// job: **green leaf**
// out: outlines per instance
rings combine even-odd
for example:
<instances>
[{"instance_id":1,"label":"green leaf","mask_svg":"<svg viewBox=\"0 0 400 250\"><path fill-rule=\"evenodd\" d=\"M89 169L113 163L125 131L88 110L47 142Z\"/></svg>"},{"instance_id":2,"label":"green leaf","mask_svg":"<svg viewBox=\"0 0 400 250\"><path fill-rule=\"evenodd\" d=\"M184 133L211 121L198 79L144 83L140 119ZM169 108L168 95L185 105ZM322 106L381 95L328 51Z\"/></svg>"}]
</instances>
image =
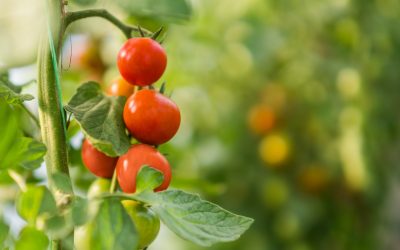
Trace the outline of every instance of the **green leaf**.
<instances>
[{"instance_id":1,"label":"green leaf","mask_svg":"<svg viewBox=\"0 0 400 250\"><path fill-rule=\"evenodd\" d=\"M165 225L182 238L202 246L210 246L216 243L233 241L239 238L250 226L254 220L250 218L234 214L212 203L203 200L197 195L190 194L179 190L169 190L157 193L147 192L143 192L135 197L139 200L148 203L152 206L152 210L156 212Z\"/></svg>"},{"instance_id":2,"label":"green leaf","mask_svg":"<svg viewBox=\"0 0 400 250\"><path fill-rule=\"evenodd\" d=\"M139 193L146 190L153 190L162 184L164 178L163 174L159 171L153 168L146 165L142 167L141 168L137 174L136 191L138 193Z\"/></svg>"},{"instance_id":3,"label":"green leaf","mask_svg":"<svg viewBox=\"0 0 400 250\"><path fill-rule=\"evenodd\" d=\"M20 234L18 241L16 242L15 249L18 250L46 250L48 246L49 242L49 241L46 235L42 232L32 227L27 226L23 229Z\"/></svg>"},{"instance_id":4,"label":"green leaf","mask_svg":"<svg viewBox=\"0 0 400 250\"><path fill-rule=\"evenodd\" d=\"M77 226L78 226L82 225L86 223L88 219L88 204L89 206L87 199L86 199L76 196L74 200L73 201L71 211L71 217L74 225Z\"/></svg>"},{"instance_id":5,"label":"green leaf","mask_svg":"<svg viewBox=\"0 0 400 250\"><path fill-rule=\"evenodd\" d=\"M28 94L19 94L13 91L12 89L5 85L0 83L0 98L4 99L8 104L16 105L20 105L25 101L33 100L34 98L32 95Z\"/></svg>"},{"instance_id":6,"label":"green leaf","mask_svg":"<svg viewBox=\"0 0 400 250\"><path fill-rule=\"evenodd\" d=\"M88 221L88 204L87 200L78 196L74 196L71 203L68 204L68 205L62 214L55 214L51 216L44 217L44 229L49 236L54 239L66 239L72 232L75 227L80 226L84 224Z\"/></svg>"},{"instance_id":7,"label":"green leaf","mask_svg":"<svg viewBox=\"0 0 400 250\"><path fill-rule=\"evenodd\" d=\"M8 225L7 225L1 220L0 219L0 249L2 249L1 247L3 247L3 242L5 242L6 238L7 238L9 233L9 229Z\"/></svg>"},{"instance_id":8,"label":"green leaf","mask_svg":"<svg viewBox=\"0 0 400 250\"><path fill-rule=\"evenodd\" d=\"M45 218L44 223L44 229L49 236L53 239L63 239L69 235L72 231L74 227L74 226L70 217L66 215L70 214L64 215L56 214L56 215L49 217Z\"/></svg>"},{"instance_id":9,"label":"green leaf","mask_svg":"<svg viewBox=\"0 0 400 250\"><path fill-rule=\"evenodd\" d=\"M0 169L9 168L13 161L19 158L19 154L14 150L18 149L17 140L21 135L19 128L19 116L12 110L10 106L5 103L5 101L0 99L0 136L1 140L0 147Z\"/></svg>"},{"instance_id":10,"label":"green leaf","mask_svg":"<svg viewBox=\"0 0 400 250\"><path fill-rule=\"evenodd\" d=\"M4 169L19 166L27 169L32 170L40 166L43 161L43 157L46 152L46 148L44 144L34 139L22 136L22 133L19 129L19 117L17 111L13 109L2 100L0 100L0 124L0 136L1 140L0 147L0 169Z\"/></svg>"},{"instance_id":11,"label":"green leaf","mask_svg":"<svg viewBox=\"0 0 400 250\"><path fill-rule=\"evenodd\" d=\"M111 249L115 250L138 249L138 236L134 225L130 217L127 213L118 199L105 199L101 205L98 213L93 222L92 238L91 236L92 243L91 245L93 250L106 250Z\"/></svg>"},{"instance_id":12,"label":"green leaf","mask_svg":"<svg viewBox=\"0 0 400 250\"><path fill-rule=\"evenodd\" d=\"M173 0L175 1L167 0L117 0L117 2L123 9L129 11L127 12L133 16L140 17L144 17L148 18L155 19L166 22L172 22L188 20L190 17L192 12L191 7L186 0Z\"/></svg>"},{"instance_id":13,"label":"green leaf","mask_svg":"<svg viewBox=\"0 0 400 250\"><path fill-rule=\"evenodd\" d=\"M56 173L51 176L51 177L54 184L56 188L64 192L65 193L73 193L73 191L72 184L70 179L66 174L62 173Z\"/></svg>"},{"instance_id":14,"label":"green leaf","mask_svg":"<svg viewBox=\"0 0 400 250\"><path fill-rule=\"evenodd\" d=\"M71 1L79 5L84 6L92 5L96 3L98 1L96 0L75 0Z\"/></svg>"},{"instance_id":15,"label":"green leaf","mask_svg":"<svg viewBox=\"0 0 400 250\"><path fill-rule=\"evenodd\" d=\"M37 168L40 167L41 163L43 162L43 158L46 154L47 150L46 146L42 143L34 139L27 137L22 137L20 140L19 150L20 154L20 161L19 165L24 168L32 170Z\"/></svg>"},{"instance_id":16,"label":"green leaf","mask_svg":"<svg viewBox=\"0 0 400 250\"><path fill-rule=\"evenodd\" d=\"M165 93L166 87L166 82L164 81L161 86L159 90L160 93L163 94Z\"/></svg>"},{"instance_id":17,"label":"green leaf","mask_svg":"<svg viewBox=\"0 0 400 250\"><path fill-rule=\"evenodd\" d=\"M21 93L22 89L22 87L14 84L9 80L9 73L7 72L4 72L0 73L0 84L6 85L7 86L12 90L17 93Z\"/></svg>"},{"instance_id":18,"label":"green leaf","mask_svg":"<svg viewBox=\"0 0 400 250\"><path fill-rule=\"evenodd\" d=\"M130 146L129 138L125 132L125 127L122 116L123 109L125 102L125 97L104 96L100 88L100 85L94 82L88 82L79 87L76 93L65 108L68 111L73 113L75 118L81 126L82 129L87 137L96 148L108 155L113 157L122 155L127 152Z\"/></svg>"},{"instance_id":19,"label":"green leaf","mask_svg":"<svg viewBox=\"0 0 400 250\"><path fill-rule=\"evenodd\" d=\"M17 134L14 142L9 150L9 154L5 155L2 160L2 165L0 168L8 168L18 166L22 167L29 170L33 170L39 167L43 161L43 158L47 150L44 144L32 138L26 137L19 137Z\"/></svg>"},{"instance_id":20,"label":"green leaf","mask_svg":"<svg viewBox=\"0 0 400 250\"><path fill-rule=\"evenodd\" d=\"M36 221L37 217L43 214L49 214L49 215L57 213L57 209L55 200L50 191L44 186L28 186L26 191L19 194L17 198L16 205L17 210L21 217L25 219L29 224L34 225Z\"/></svg>"}]
</instances>

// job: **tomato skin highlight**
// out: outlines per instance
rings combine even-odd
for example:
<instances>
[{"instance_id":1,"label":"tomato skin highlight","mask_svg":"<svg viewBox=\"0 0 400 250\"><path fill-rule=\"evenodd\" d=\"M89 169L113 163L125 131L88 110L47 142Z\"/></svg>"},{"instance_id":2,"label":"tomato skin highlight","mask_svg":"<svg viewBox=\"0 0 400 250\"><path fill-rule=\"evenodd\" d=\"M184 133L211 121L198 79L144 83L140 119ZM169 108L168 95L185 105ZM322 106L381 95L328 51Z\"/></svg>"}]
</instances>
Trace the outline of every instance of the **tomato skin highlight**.
<instances>
[{"instance_id":1,"label":"tomato skin highlight","mask_svg":"<svg viewBox=\"0 0 400 250\"><path fill-rule=\"evenodd\" d=\"M99 177L106 178L111 178L113 174L116 164L118 157L110 157L99 151L88 141L90 140L85 139L82 145L82 149L81 153L83 162L86 167L95 175Z\"/></svg>"},{"instance_id":2,"label":"tomato skin highlight","mask_svg":"<svg viewBox=\"0 0 400 250\"><path fill-rule=\"evenodd\" d=\"M107 88L106 93L111 96L124 96L127 98L134 93L135 86L130 84L124 79L121 77L117 77L119 78L114 79L109 87Z\"/></svg>"},{"instance_id":3,"label":"tomato skin highlight","mask_svg":"<svg viewBox=\"0 0 400 250\"><path fill-rule=\"evenodd\" d=\"M117 176L119 184L122 190L126 193L135 193L136 189L136 180L137 174L141 168L146 165L153 168L158 170L163 173L164 177L163 183L158 187L154 191L158 192L167 189L170 183L171 179L171 171L170 166L166 158L152 146L144 144L138 144L131 146L127 153L119 157L116 168Z\"/></svg>"},{"instance_id":4,"label":"tomato skin highlight","mask_svg":"<svg viewBox=\"0 0 400 250\"><path fill-rule=\"evenodd\" d=\"M179 128L181 118L179 109L175 103L163 95L153 90L144 89L137 92L130 97L125 104L123 115L125 124L131 135L139 141L146 144L155 145L160 145L170 140L175 135Z\"/></svg>"},{"instance_id":5,"label":"tomato skin highlight","mask_svg":"<svg viewBox=\"0 0 400 250\"><path fill-rule=\"evenodd\" d=\"M167 63L167 57L165 52L159 43L149 38L132 38L127 40L118 53L117 63L120 73L124 79L126 79L129 83L140 86L147 86L157 81L161 77L165 70Z\"/></svg>"}]
</instances>

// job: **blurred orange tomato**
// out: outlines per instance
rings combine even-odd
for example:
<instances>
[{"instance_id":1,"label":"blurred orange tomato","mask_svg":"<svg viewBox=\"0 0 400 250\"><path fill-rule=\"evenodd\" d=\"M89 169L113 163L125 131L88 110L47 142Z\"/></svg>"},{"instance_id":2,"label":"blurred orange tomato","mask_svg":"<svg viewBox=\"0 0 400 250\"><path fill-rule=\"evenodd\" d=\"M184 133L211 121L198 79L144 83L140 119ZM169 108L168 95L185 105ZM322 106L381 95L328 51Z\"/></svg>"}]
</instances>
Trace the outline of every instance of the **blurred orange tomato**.
<instances>
[{"instance_id":1,"label":"blurred orange tomato","mask_svg":"<svg viewBox=\"0 0 400 250\"><path fill-rule=\"evenodd\" d=\"M291 149L290 143L286 136L278 133L275 133L270 135L265 136L260 143L259 148L259 153L262 160L269 166L273 167L278 166L285 162L289 156Z\"/></svg>"},{"instance_id":2,"label":"blurred orange tomato","mask_svg":"<svg viewBox=\"0 0 400 250\"><path fill-rule=\"evenodd\" d=\"M71 38L66 40L66 42L63 48L63 55L62 57L63 67L68 68L72 70L85 72L89 76L88 79L100 81L103 74L106 68L105 64L101 58L100 49L100 43L99 39L98 39L84 35L74 34L76 35L71 35Z\"/></svg>"},{"instance_id":3,"label":"blurred orange tomato","mask_svg":"<svg viewBox=\"0 0 400 250\"><path fill-rule=\"evenodd\" d=\"M107 88L106 92L108 95L115 96L124 96L127 98L134 93L135 87L134 85L130 84L124 79L120 76L119 76L112 81L111 85Z\"/></svg>"},{"instance_id":4,"label":"blurred orange tomato","mask_svg":"<svg viewBox=\"0 0 400 250\"><path fill-rule=\"evenodd\" d=\"M274 112L270 107L263 105L256 105L250 109L248 116L248 125L250 129L254 134L258 134L259 135L264 134L269 131L273 128L276 122L276 117Z\"/></svg>"}]
</instances>

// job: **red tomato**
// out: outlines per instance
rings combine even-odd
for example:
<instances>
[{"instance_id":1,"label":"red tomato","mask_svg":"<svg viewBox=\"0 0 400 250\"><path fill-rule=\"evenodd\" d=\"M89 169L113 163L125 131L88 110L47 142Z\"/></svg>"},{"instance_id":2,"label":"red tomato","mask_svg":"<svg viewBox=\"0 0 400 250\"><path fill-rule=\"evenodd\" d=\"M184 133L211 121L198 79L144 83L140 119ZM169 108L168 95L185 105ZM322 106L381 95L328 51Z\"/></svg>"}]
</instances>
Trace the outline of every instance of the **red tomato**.
<instances>
[{"instance_id":1,"label":"red tomato","mask_svg":"<svg viewBox=\"0 0 400 250\"><path fill-rule=\"evenodd\" d=\"M119 157L116 168L118 180L120 186L123 191L127 193L134 193L136 190L136 178L137 174L143 165L147 165L162 172L164 176L163 182L160 186L155 189L155 191L161 191L167 189L170 183L171 179L171 171L170 166L166 158L153 147L145 144L138 144L131 146L127 153Z\"/></svg>"},{"instance_id":2,"label":"red tomato","mask_svg":"<svg viewBox=\"0 0 400 250\"><path fill-rule=\"evenodd\" d=\"M117 77L119 78L114 79L111 84L107 89L106 91L108 95L115 96L124 96L128 98L129 96L133 94L135 86L134 86L130 84L124 79L121 77Z\"/></svg>"},{"instance_id":3,"label":"red tomato","mask_svg":"<svg viewBox=\"0 0 400 250\"><path fill-rule=\"evenodd\" d=\"M89 142L86 138L83 143L81 152L84 165L95 175L99 177L106 178L111 178L113 174L116 164L118 157L110 157L99 151Z\"/></svg>"},{"instance_id":4,"label":"red tomato","mask_svg":"<svg viewBox=\"0 0 400 250\"><path fill-rule=\"evenodd\" d=\"M130 97L128 99L125 105L123 116L126 127L134 138L143 143L153 145L158 145L166 142L172 138L176 133L180 124L180 112L176 104L163 95L153 90L144 89L137 92Z\"/></svg>"},{"instance_id":5,"label":"red tomato","mask_svg":"<svg viewBox=\"0 0 400 250\"><path fill-rule=\"evenodd\" d=\"M118 55L117 62L118 67L121 74L126 80L132 84L140 86L146 86L153 83L159 79L165 70L167 62L166 53L159 43L149 38L130 38L123 46L120 50Z\"/></svg>"}]
</instances>

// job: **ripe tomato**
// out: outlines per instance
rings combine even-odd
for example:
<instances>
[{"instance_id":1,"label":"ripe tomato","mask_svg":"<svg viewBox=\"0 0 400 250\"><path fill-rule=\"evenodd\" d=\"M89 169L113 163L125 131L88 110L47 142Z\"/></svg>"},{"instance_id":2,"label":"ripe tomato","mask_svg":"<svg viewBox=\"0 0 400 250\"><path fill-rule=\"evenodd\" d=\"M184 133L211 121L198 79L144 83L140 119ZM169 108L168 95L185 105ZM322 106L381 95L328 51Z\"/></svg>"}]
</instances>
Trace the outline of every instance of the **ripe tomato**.
<instances>
[{"instance_id":1,"label":"ripe tomato","mask_svg":"<svg viewBox=\"0 0 400 250\"><path fill-rule=\"evenodd\" d=\"M84 165L95 175L99 177L107 178L111 178L113 174L118 157L110 157L99 151L89 142L86 138L83 143L81 152Z\"/></svg>"},{"instance_id":2,"label":"ripe tomato","mask_svg":"<svg viewBox=\"0 0 400 250\"><path fill-rule=\"evenodd\" d=\"M171 171L170 166L166 158L153 147L145 144L138 144L131 146L127 153L119 157L116 168L117 173L118 181L122 190L127 193L134 193L136 190L136 178L138 173L142 166L147 165L162 172L164 176L163 182L160 186L155 189L155 191L161 191L167 189L170 183L171 179Z\"/></svg>"},{"instance_id":3,"label":"ripe tomato","mask_svg":"<svg viewBox=\"0 0 400 250\"><path fill-rule=\"evenodd\" d=\"M160 221L157 215L153 211L137 202L130 200L125 200L121 202L125 208L127 212L130 216L134 224L139 236L139 249L143 249L148 246L154 241L158 234L160 229Z\"/></svg>"},{"instance_id":4,"label":"ripe tomato","mask_svg":"<svg viewBox=\"0 0 400 250\"><path fill-rule=\"evenodd\" d=\"M136 92L127 101L124 108L123 116L126 127L134 138L143 143L154 145L158 145L166 142L172 138L176 133L180 124L180 111L176 104L163 95L153 90L144 89Z\"/></svg>"},{"instance_id":5,"label":"ripe tomato","mask_svg":"<svg viewBox=\"0 0 400 250\"><path fill-rule=\"evenodd\" d=\"M248 120L248 124L251 131L255 134L264 134L273 128L275 124L276 120L275 114L273 110L269 107L264 105L256 105L249 111Z\"/></svg>"},{"instance_id":6,"label":"ripe tomato","mask_svg":"<svg viewBox=\"0 0 400 250\"><path fill-rule=\"evenodd\" d=\"M117 63L120 73L126 80L132 84L140 86L146 86L153 83L159 79L165 70L167 62L166 53L159 43L149 38L130 38L123 46L118 53Z\"/></svg>"},{"instance_id":7,"label":"ripe tomato","mask_svg":"<svg viewBox=\"0 0 400 250\"><path fill-rule=\"evenodd\" d=\"M111 84L107 89L106 91L108 95L113 96L124 96L127 98L131 95L133 94L135 86L134 86L130 84L124 79L121 77L117 77L119 78L114 79Z\"/></svg>"}]
</instances>

